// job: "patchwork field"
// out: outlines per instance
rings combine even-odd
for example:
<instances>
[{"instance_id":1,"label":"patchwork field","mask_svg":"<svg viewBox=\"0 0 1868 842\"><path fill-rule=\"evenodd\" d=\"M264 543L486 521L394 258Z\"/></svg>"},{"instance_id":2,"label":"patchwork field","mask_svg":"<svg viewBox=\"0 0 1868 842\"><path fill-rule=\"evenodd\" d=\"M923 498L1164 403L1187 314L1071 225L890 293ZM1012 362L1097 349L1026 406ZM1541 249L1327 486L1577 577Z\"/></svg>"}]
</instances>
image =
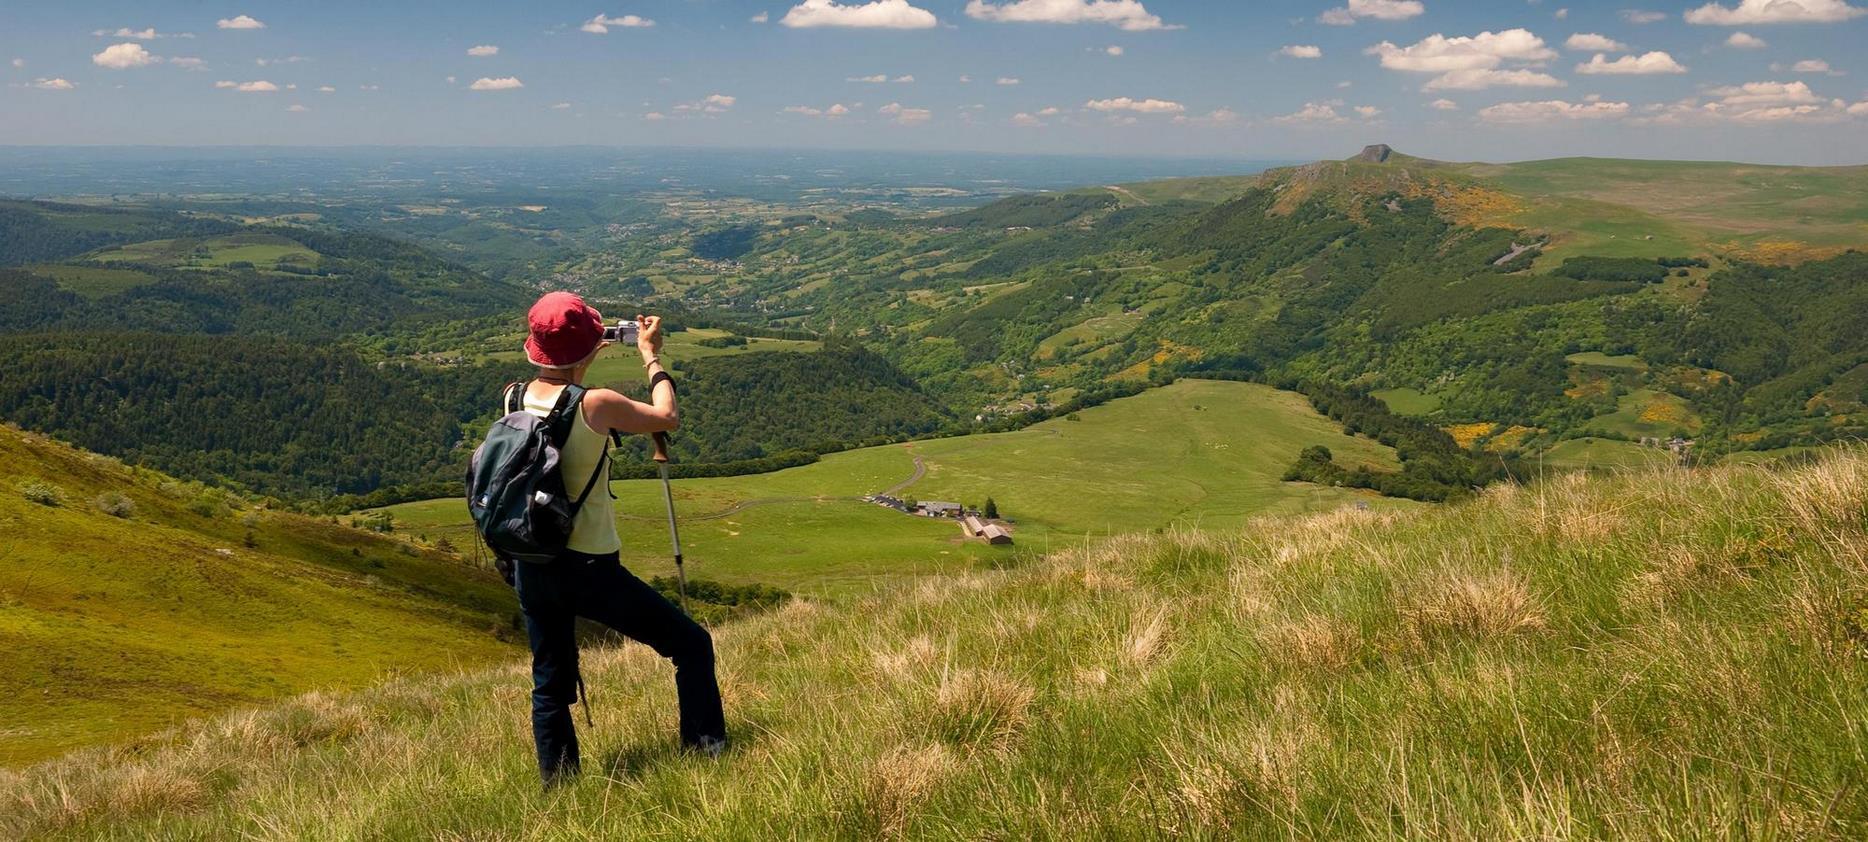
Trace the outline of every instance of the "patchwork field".
<instances>
[{"instance_id":1,"label":"patchwork field","mask_svg":"<svg viewBox=\"0 0 1868 842\"><path fill-rule=\"evenodd\" d=\"M1462 164L1455 167L1531 201L1516 223L1563 232L1546 259L1584 252L1597 255L1655 257L1705 252L1768 261L1826 256L1861 243L1868 232L1868 167L1808 168L1729 163L1572 158L1509 164Z\"/></svg>"},{"instance_id":2,"label":"patchwork field","mask_svg":"<svg viewBox=\"0 0 1868 842\"><path fill-rule=\"evenodd\" d=\"M1383 508L1418 505L1355 491L1279 481L1302 447L1323 443L1344 463L1395 468L1394 452L1369 440L1348 437L1297 394L1253 384L1206 381L1185 381L1011 433L932 440L832 454L813 465L762 475L677 481L674 485L690 573L731 581L764 582L825 594L868 590L878 578L1007 563L1022 553L1077 543L1087 537L1181 525L1227 528L1257 514L1323 511L1361 502ZM626 563L645 576L672 573L658 480L614 482ZM964 540L954 523L909 516L860 501L861 496L887 491L903 497L980 505L991 496L1005 517L1016 520L1016 546L1007 549ZM421 535L466 534L465 511L459 500L445 499L389 507L399 529Z\"/></svg>"}]
</instances>

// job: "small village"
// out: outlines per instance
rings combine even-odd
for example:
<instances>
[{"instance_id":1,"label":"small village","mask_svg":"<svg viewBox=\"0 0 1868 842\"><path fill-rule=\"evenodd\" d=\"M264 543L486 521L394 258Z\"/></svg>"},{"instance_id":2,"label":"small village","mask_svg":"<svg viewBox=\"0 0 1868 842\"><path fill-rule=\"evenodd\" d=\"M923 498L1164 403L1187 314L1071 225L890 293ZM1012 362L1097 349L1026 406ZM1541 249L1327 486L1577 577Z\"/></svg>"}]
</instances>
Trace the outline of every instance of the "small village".
<instances>
[{"instance_id":1,"label":"small village","mask_svg":"<svg viewBox=\"0 0 1868 842\"><path fill-rule=\"evenodd\" d=\"M912 501L884 494L866 496L865 501L914 516L955 520L968 538L977 538L995 545L1009 545L1013 543L1012 535L1005 522L995 518L988 518L979 510L956 502L938 501Z\"/></svg>"}]
</instances>

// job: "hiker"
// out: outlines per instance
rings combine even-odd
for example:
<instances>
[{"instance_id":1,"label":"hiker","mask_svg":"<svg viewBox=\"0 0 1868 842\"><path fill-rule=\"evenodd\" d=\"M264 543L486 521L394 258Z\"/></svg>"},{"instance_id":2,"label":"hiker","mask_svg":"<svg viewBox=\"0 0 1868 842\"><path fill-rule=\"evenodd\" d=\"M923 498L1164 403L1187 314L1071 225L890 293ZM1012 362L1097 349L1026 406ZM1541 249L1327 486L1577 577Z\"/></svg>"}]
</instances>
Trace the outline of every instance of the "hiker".
<instances>
[{"instance_id":1,"label":"hiker","mask_svg":"<svg viewBox=\"0 0 1868 842\"><path fill-rule=\"evenodd\" d=\"M621 565L613 502L604 463L612 433L649 434L674 430L679 426L675 386L658 359L664 337L658 316L637 317L641 327L636 341L650 385L652 403L641 403L611 389L591 389L583 394L580 416L571 421L562 449L561 474L571 495L583 489L588 497L575 514L566 551L546 563L516 562L514 578L533 656L533 727L540 770L548 786L578 772L579 750L570 708L582 687L574 629L577 616L594 620L648 646L673 662L679 699L680 739L685 747L716 757L726 748L726 732L711 637L705 629ZM609 346L600 314L580 297L563 291L543 295L529 311L528 359L539 368L534 379L523 385L523 410L547 417L565 388L581 385L591 363ZM586 479L602 487L592 494Z\"/></svg>"}]
</instances>

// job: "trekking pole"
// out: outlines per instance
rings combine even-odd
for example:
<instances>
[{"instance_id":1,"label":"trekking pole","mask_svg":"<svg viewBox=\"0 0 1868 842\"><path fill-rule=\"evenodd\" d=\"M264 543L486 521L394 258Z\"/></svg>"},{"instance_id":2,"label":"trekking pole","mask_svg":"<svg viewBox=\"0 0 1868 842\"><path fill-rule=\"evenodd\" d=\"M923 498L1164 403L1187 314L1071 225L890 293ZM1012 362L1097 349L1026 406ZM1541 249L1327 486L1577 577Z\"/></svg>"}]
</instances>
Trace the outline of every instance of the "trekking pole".
<instances>
[{"instance_id":1,"label":"trekking pole","mask_svg":"<svg viewBox=\"0 0 1868 842\"><path fill-rule=\"evenodd\" d=\"M673 555L677 573L678 592L682 611L686 614L685 577L682 548L679 537L668 471L669 454L668 449L668 438L665 432L653 432L654 451L653 458L657 464L664 494Z\"/></svg>"}]
</instances>

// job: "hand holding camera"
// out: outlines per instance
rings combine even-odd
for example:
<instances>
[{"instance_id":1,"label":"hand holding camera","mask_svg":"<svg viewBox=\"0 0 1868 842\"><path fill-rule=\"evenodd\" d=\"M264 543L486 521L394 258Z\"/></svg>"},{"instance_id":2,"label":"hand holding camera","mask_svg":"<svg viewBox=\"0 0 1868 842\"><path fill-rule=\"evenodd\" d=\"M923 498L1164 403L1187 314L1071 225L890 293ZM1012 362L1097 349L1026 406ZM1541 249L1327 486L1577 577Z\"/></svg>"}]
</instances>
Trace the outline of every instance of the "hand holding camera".
<instances>
[{"instance_id":1,"label":"hand holding camera","mask_svg":"<svg viewBox=\"0 0 1868 842\"><path fill-rule=\"evenodd\" d=\"M637 320L621 320L614 326L606 328L603 337L604 342L608 344L635 344L647 362L658 356L663 344L662 319L658 316L638 315Z\"/></svg>"}]
</instances>

